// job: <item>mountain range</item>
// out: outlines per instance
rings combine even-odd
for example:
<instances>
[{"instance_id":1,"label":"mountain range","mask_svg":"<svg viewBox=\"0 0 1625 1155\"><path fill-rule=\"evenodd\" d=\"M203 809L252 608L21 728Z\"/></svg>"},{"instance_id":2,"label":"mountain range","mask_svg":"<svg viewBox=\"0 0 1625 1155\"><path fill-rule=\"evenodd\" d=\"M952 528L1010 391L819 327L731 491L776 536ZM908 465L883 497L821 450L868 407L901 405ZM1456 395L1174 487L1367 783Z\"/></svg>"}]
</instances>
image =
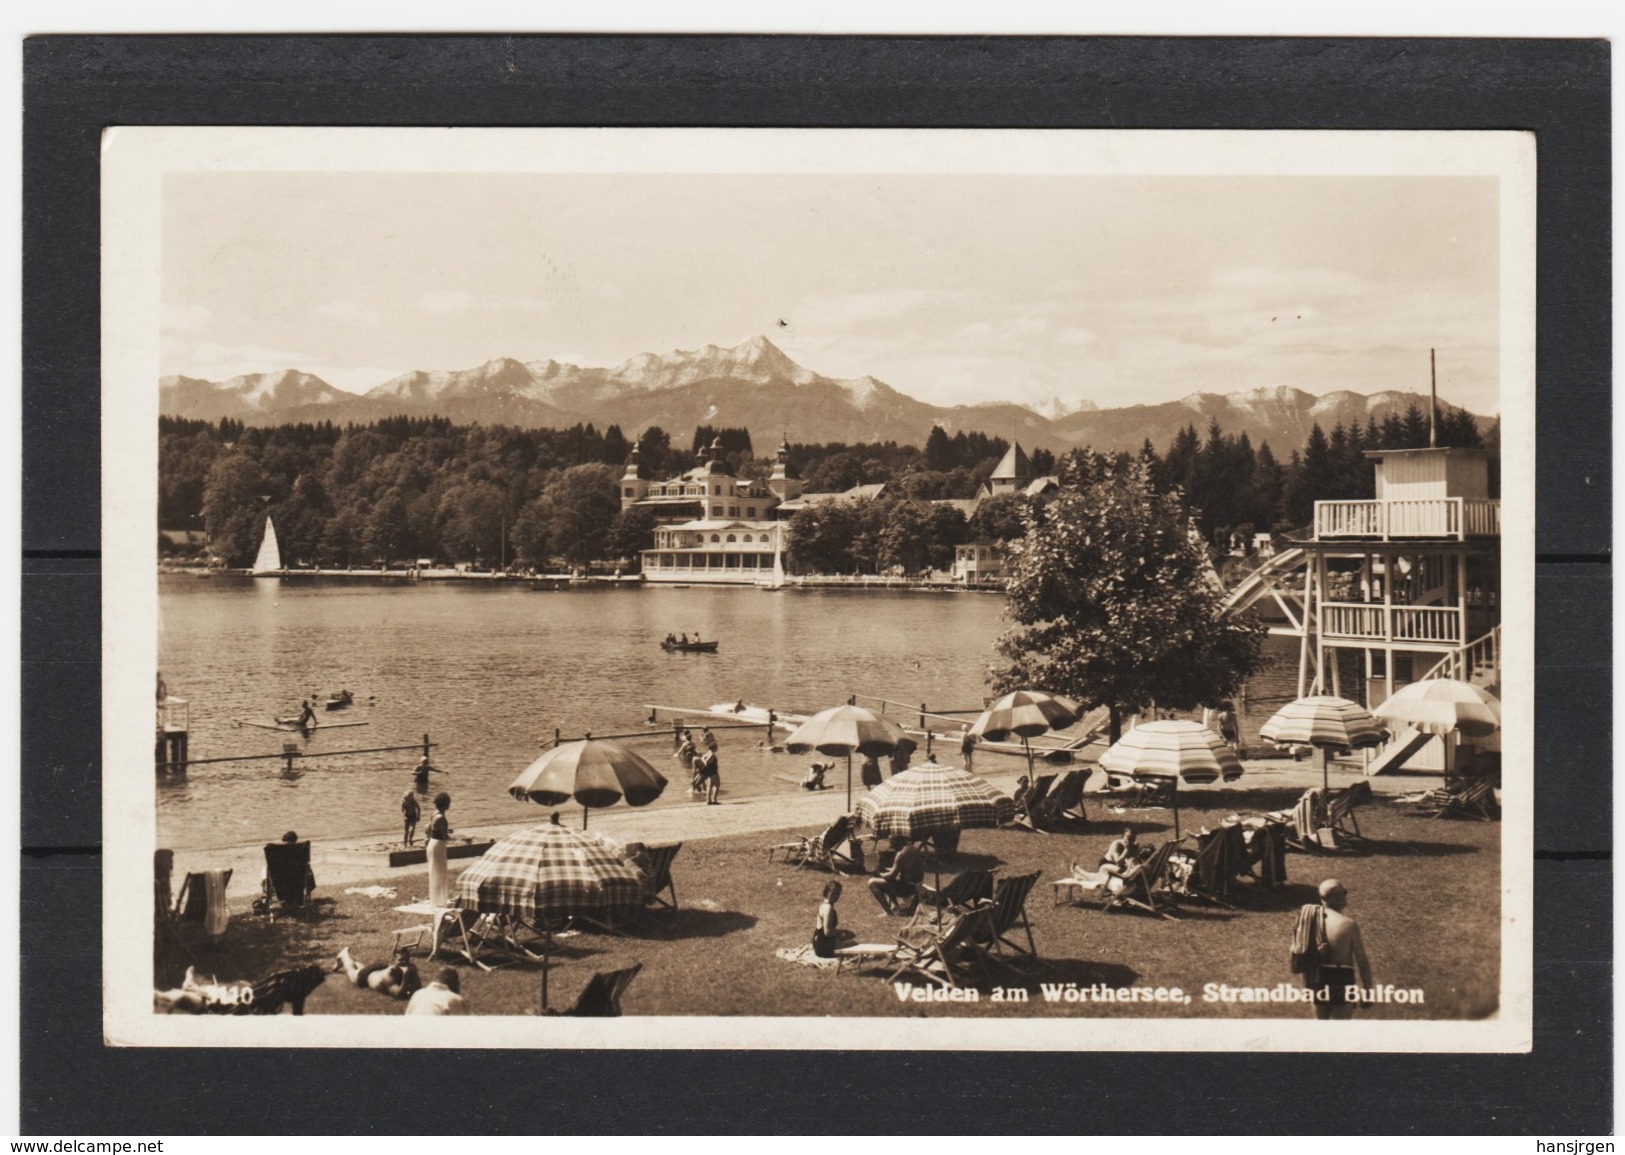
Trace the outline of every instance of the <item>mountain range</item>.
<instances>
[{"instance_id":1,"label":"mountain range","mask_svg":"<svg viewBox=\"0 0 1625 1155\"><path fill-rule=\"evenodd\" d=\"M637 356L614 368L586 367L551 360L522 362L504 357L464 371L409 371L360 395L340 390L317 377L294 370L246 375L219 382L174 375L160 379L161 413L214 422L227 417L255 425L316 421L363 423L389 416L442 416L457 422L545 427L618 424L629 438L655 424L683 439L697 425L748 428L758 449L775 444L784 430L797 442L893 441L923 445L932 425L1017 439L1025 446L1059 450L1085 444L1101 450L1137 449L1147 437L1161 450L1188 424L1203 432L1213 419L1229 434L1247 433L1255 445L1268 440L1281 457L1303 443L1315 422L1325 430L1428 404L1425 395L1390 390L1370 395L1341 391L1316 396L1287 385L1229 394L1196 392L1178 401L1103 409L1087 401L1051 399L1032 408L1010 402L940 407L917 400L872 377L830 378L801 367L764 336L733 346Z\"/></svg>"}]
</instances>

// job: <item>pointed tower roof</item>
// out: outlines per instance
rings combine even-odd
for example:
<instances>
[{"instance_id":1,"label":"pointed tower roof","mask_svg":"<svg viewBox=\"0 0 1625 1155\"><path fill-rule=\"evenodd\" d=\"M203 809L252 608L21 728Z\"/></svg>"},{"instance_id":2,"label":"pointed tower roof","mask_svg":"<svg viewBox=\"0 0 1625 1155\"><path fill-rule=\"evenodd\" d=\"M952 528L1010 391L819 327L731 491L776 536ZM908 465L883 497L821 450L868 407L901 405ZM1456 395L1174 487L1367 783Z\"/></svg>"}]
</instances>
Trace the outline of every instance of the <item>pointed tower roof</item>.
<instances>
[{"instance_id":1,"label":"pointed tower roof","mask_svg":"<svg viewBox=\"0 0 1625 1155\"><path fill-rule=\"evenodd\" d=\"M1029 480L1032 476L1032 469L1029 459L1017 442L1012 442L1010 448L992 472L991 478L1000 479Z\"/></svg>"},{"instance_id":2,"label":"pointed tower roof","mask_svg":"<svg viewBox=\"0 0 1625 1155\"><path fill-rule=\"evenodd\" d=\"M799 475L790 462L790 448L786 436L782 439L776 453L775 461L771 473L771 479L794 479L799 480Z\"/></svg>"},{"instance_id":3,"label":"pointed tower roof","mask_svg":"<svg viewBox=\"0 0 1625 1155\"><path fill-rule=\"evenodd\" d=\"M623 479L640 479L644 477L643 468L640 458L640 450L638 444L634 442L627 459Z\"/></svg>"}]
</instances>

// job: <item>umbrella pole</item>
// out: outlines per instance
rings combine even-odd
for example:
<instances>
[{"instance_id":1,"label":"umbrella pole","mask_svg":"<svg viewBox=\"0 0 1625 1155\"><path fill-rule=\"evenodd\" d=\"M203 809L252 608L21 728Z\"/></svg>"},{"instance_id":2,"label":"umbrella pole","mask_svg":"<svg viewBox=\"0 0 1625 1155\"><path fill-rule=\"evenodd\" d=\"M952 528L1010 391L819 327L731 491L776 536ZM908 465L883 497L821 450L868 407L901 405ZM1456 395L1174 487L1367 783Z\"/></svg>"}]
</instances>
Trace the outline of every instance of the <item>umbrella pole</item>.
<instances>
[{"instance_id":1,"label":"umbrella pole","mask_svg":"<svg viewBox=\"0 0 1625 1155\"><path fill-rule=\"evenodd\" d=\"M1176 776L1174 780L1172 792L1175 840L1178 841L1180 837L1179 804L1178 801L1178 780Z\"/></svg>"},{"instance_id":2,"label":"umbrella pole","mask_svg":"<svg viewBox=\"0 0 1625 1155\"><path fill-rule=\"evenodd\" d=\"M551 927L549 924L544 931L545 939L543 961L543 970L541 990L541 1007L544 1014L548 1008L548 988L552 935Z\"/></svg>"},{"instance_id":3,"label":"umbrella pole","mask_svg":"<svg viewBox=\"0 0 1625 1155\"><path fill-rule=\"evenodd\" d=\"M1323 769L1323 792L1329 799L1329 773L1330 749L1321 750Z\"/></svg>"},{"instance_id":4,"label":"umbrella pole","mask_svg":"<svg viewBox=\"0 0 1625 1155\"><path fill-rule=\"evenodd\" d=\"M1022 739L1024 749L1029 770L1029 782L1034 774L1034 765L1033 758L1028 737L1023 736Z\"/></svg>"},{"instance_id":5,"label":"umbrella pole","mask_svg":"<svg viewBox=\"0 0 1625 1155\"><path fill-rule=\"evenodd\" d=\"M851 814L852 808L852 753L849 751L846 757L847 766L846 799L846 812Z\"/></svg>"},{"instance_id":6,"label":"umbrella pole","mask_svg":"<svg viewBox=\"0 0 1625 1155\"><path fill-rule=\"evenodd\" d=\"M585 804L583 807L583 829L586 830L588 825L589 809Z\"/></svg>"}]
</instances>

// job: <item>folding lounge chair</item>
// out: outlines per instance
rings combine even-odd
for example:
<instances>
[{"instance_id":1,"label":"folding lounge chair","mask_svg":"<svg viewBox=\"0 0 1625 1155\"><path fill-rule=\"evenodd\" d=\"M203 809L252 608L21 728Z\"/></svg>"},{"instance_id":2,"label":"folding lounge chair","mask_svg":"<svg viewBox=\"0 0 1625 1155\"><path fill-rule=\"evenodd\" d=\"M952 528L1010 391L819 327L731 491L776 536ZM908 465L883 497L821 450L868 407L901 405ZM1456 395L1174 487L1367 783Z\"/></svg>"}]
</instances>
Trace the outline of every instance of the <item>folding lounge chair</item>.
<instances>
[{"instance_id":1,"label":"folding lounge chair","mask_svg":"<svg viewBox=\"0 0 1625 1155\"><path fill-rule=\"evenodd\" d=\"M192 945L224 945L229 919L226 896L233 870L228 868L188 873L183 880L176 902L174 917L171 921L178 944L190 955Z\"/></svg>"},{"instance_id":2,"label":"folding lounge chair","mask_svg":"<svg viewBox=\"0 0 1625 1155\"><path fill-rule=\"evenodd\" d=\"M1121 796L1110 806L1114 810L1153 808L1167 808L1173 805L1177 780L1170 776L1146 775L1133 780L1127 790L1112 792Z\"/></svg>"},{"instance_id":3,"label":"folding lounge chair","mask_svg":"<svg viewBox=\"0 0 1625 1155\"><path fill-rule=\"evenodd\" d=\"M679 843L674 845L650 847L648 853L650 866L646 905L654 904L675 911L679 908L671 873L672 862L683 845ZM670 895L669 901L661 897L664 892Z\"/></svg>"},{"instance_id":4,"label":"folding lounge chair","mask_svg":"<svg viewBox=\"0 0 1625 1155\"><path fill-rule=\"evenodd\" d=\"M271 843L264 846L267 875L267 899L274 900L270 905L272 910L279 904L284 910L303 912L306 908L308 896L313 886L313 878L310 867L311 846L308 840L295 843Z\"/></svg>"},{"instance_id":5,"label":"folding lounge chair","mask_svg":"<svg viewBox=\"0 0 1625 1155\"><path fill-rule=\"evenodd\" d=\"M927 884L921 883L917 889L917 901L920 906L934 908L956 906L967 906L979 900L992 899L994 895L993 871L984 869L968 869L955 876L939 890Z\"/></svg>"},{"instance_id":6,"label":"folding lounge chair","mask_svg":"<svg viewBox=\"0 0 1625 1155\"><path fill-rule=\"evenodd\" d=\"M596 972L583 989L572 1007L563 1011L549 1011L548 1014L572 1017L618 1017L622 1015L621 1000L630 984L642 969L642 964L610 972Z\"/></svg>"},{"instance_id":7,"label":"folding lounge chair","mask_svg":"<svg viewBox=\"0 0 1625 1155\"><path fill-rule=\"evenodd\" d=\"M1019 958L1036 961L1038 956L1025 908L1026 901L1040 876L1040 871L1028 875L1011 877L999 880L992 900L986 925L986 937L976 940L993 954L1003 954L1003 948L1007 948ZM1017 926L1025 933L1026 942L1025 949L1014 937Z\"/></svg>"},{"instance_id":8,"label":"folding lounge chair","mask_svg":"<svg viewBox=\"0 0 1625 1155\"><path fill-rule=\"evenodd\" d=\"M769 862L777 852L783 852L785 863L797 866L817 866L838 873L861 873L861 869L842 848L844 843L852 837L853 823L851 815L843 815L835 820L824 832L817 836L774 845L768 848Z\"/></svg>"},{"instance_id":9,"label":"folding lounge chair","mask_svg":"<svg viewBox=\"0 0 1625 1155\"><path fill-rule=\"evenodd\" d=\"M1158 891L1165 891L1169 861L1177 843L1171 839L1158 847L1150 857L1120 876L1124 887L1115 893L1107 891L1102 911L1107 912L1123 908L1136 908L1173 921L1174 915L1159 907L1157 899Z\"/></svg>"},{"instance_id":10,"label":"folding lounge chair","mask_svg":"<svg viewBox=\"0 0 1625 1155\"><path fill-rule=\"evenodd\" d=\"M1088 769L1068 771L1041 805L1034 810L1035 821L1041 825L1073 821L1088 822L1083 800L1083 791L1092 771Z\"/></svg>"},{"instance_id":11,"label":"folding lounge chair","mask_svg":"<svg viewBox=\"0 0 1625 1155\"><path fill-rule=\"evenodd\" d=\"M1240 826L1230 826L1196 837L1197 847L1194 853L1185 852L1189 872L1178 878L1171 866L1169 871L1170 891L1186 897L1203 899L1230 908L1231 881L1245 865L1245 836Z\"/></svg>"},{"instance_id":12,"label":"folding lounge chair","mask_svg":"<svg viewBox=\"0 0 1625 1155\"><path fill-rule=\"evenodd\" d=\"M984 976L990 973L986 951L979 943L987 939L991 906L982 906L959 912L944 920L940 929L927 922L915 932L899 938L892 960L898 964L889 976L892 981L905 974L912 974L947 988L959 987L958 972L979 968Z\"/></svg>"},{"instance_id":13,"label":"folding lounge chair","mask_svg":"<svg viewBox=\"0 0 1625 1155\"><path fill-rule=\"evenodd\" d=\"M1439 791L1429 797L1423 813L1436 818L1461 816L1477 818L1482 821L1494 821L1494 788L1490 779L1484 778L1459 791Z\"/></svg>"},{"instance_id":14,"label":"folding lounge chair","mask_svg":"<svg viewBox=\"0 0 1625 1155\"><path fill-rule=\"evenodd\" d=\"M1040 832L1035 819L1035 813L1041 809L1057 778L1057 774L1039 775L1031 784L1028 795L1019 802L1011 825Z\"/></svg>"},{"instance_id":15,"label":"folding lounge chair","mask_svg":"<svg viewBox=\"0 0 1625 1155\"><path fill-rule=\"evenodd\" d=\"M1356 808L1370 797L1369 785L1361 783L1365 788L1363 795L1356 792L1356 788L1342 791L1333 796L1327 806L1326 825L1334 831L1334 838L1344 841L1358 841L1363 839L1355 814Z\"/></svg>"}]
</instances>

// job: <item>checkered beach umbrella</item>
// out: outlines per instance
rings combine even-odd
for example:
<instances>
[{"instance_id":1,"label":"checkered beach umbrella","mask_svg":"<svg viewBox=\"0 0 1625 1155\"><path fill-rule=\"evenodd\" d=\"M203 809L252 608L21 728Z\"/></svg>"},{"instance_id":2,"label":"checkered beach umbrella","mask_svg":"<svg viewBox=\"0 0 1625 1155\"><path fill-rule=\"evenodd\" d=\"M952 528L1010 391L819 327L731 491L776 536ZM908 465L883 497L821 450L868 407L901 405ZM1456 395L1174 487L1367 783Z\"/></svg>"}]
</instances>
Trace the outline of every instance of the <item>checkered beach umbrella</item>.
<instances>
[{"instance_id":1,"label":"checkered beach umbrella","mask_svg":"<svg viewBox=\"0 0 1625 1155\"><path fill-rule=\"evenodd\" d=\"M978 777L960 769L927 762L888 779L858 800L854 812L881 837L896 837L916 841L926 837L971 828L991 828L1013 820L1014 802Z\"/></svg>"},{"instance_id":2,"label":"checkered beach umbrella","mask_svg":"<svg viewBox=\"0 0 1625 1155\"><path fill-rule=\"evenodd\" d=\"M1174 777L1187 784L1204 785L1220 780L1233 781L1242 776L1242 765L1237 755L1216 733L1196 722L1187 720L1162 720L1143 724L1130 731L1100 757L1099 765L1107 771L1135 776Z\"/></svg>"},{"instance_id":3,"label":"checkered beach umbrella","mask_svg":"<svg viewBox=\"0 0 1625 1155\"><path fill-rule=\"evenodd\" d=\"M1380 746L1387 738L1387 730L1371 713L1357 703L1335 696L1312 696L1295 700L1282 707L1259 730L1261 736L1276 743L1334 749L1356 749Z\"/></svg>"},{"instance_id":4,"label":"checkered beach umbrella","mask_svg":"<svg viewBox=\"0 0 1625 1155\"><path fill-rule=\"evenodd\" d=\"M512 834L494 844L483 856L458 877L453 896L454 905L466 911L504 915L534 925L540 916L611 915L634 912L643 906L645 879L639 868L627 859L619 843L594 833L550 824Z\"/></svg>"},{"instance_id":5,"label":"checkered beach umbrella","mask_svg":"<svg viewBox=\"0 0 1625 1155\"><path fill-rule=\"evenodd\" d=\"M1482 737L1495 732L1501 725L1501 705L1499 700L1482 688L1467 682L1451 679L1430 679L1403 686L1373 711L1378 718L1404 723L1424 733L1442 736L1456 730L1465 736Z\"/></svg>"}]
</instances>

